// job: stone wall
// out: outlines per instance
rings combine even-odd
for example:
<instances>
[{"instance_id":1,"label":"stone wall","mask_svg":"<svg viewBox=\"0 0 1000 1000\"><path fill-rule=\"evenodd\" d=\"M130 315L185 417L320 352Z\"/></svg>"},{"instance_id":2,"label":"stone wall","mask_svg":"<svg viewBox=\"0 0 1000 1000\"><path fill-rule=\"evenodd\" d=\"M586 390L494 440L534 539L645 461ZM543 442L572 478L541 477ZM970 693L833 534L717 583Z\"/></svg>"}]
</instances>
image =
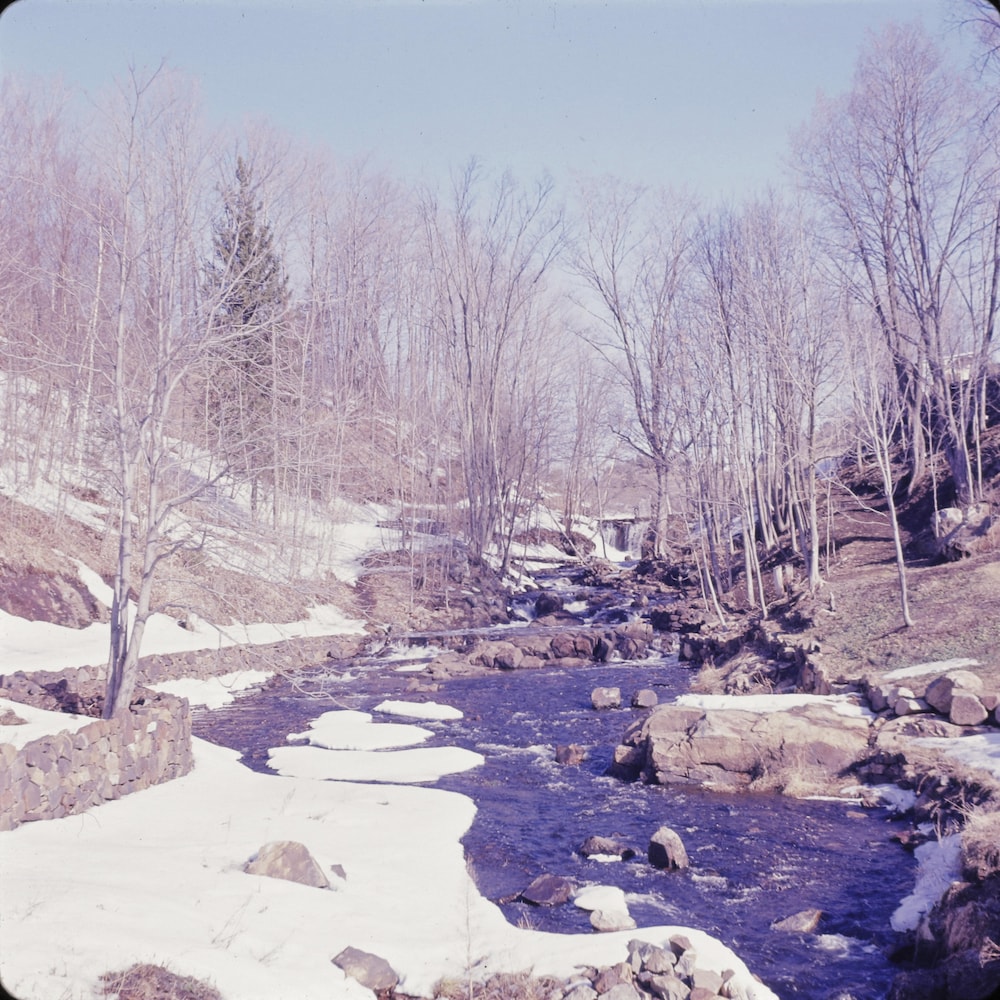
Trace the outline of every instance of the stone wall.
<instances>
[{"instance_id":1,"label":"stone wall","mask_svg":"<svg viewBox=\"0 0 1000 1000\"><path fill-rule=\"evenodd\" d=\"M11 744L0 744L0 831L9 830L26 821L57 818L82 812L93 806L186 774L193 766L190 711L186 700L163 694L151 694L128 714L113 720L96 719L77 730L42 737L19 748Z\"/></svg>"}]
</instances>

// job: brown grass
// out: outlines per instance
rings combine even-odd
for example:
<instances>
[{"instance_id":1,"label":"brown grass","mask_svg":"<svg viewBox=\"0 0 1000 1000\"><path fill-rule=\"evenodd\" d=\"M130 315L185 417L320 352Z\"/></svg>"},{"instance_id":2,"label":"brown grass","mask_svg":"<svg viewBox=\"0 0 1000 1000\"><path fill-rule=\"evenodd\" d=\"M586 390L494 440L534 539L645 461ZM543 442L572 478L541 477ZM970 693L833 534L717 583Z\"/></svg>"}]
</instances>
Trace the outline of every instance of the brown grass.
<instances>
[{"instance_id":1,"label":"brown grass","mask_svg":"<svg viewBox=\"0 0 1000 1000\"><path fill-rule=\"evenodd\" d=\"M103 987L103 997L114 997L118 1000L224 1000L221 993L211 985L191 977L179 975L162 966L145 963L140 963L121 971L106 973L100 977Z\"/></svg>"},{"instance_id":2,"label":"brown grass","mask_svg":"<svg viewBox=\"0 0 1000 1000\"><path fill-rule=\"evenodd\" d=\"M972 813L967 820L962 832L962 846L961 855L963 874L968 879L982 881L1000 871L1000 811L985 812L980 810Z\"/></svg>"},{"instance_id":3,"label":"brown grass","mask_svg":"<svg viewBox=\"0 0 1000 1000\"><path fill-rule=\"evenodd\" d=\"M562 982L548 977L536 977L527 972L520 973L498 973L483 981L451 979L438 981L434 989L434 1000L548 1000L561 994Z\"/></svg>"}]
</instances>

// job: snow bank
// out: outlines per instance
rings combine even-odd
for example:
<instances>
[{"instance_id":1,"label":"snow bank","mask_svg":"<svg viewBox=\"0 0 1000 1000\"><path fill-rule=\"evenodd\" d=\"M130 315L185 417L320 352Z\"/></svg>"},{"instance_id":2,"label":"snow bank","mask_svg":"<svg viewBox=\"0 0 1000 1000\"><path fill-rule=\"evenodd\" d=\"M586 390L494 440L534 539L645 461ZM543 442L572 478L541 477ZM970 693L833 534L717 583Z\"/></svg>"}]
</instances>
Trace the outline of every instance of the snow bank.
<instances>
[{"instance_id":1,"label":"snow bank","mask_svg":"<svg viewBox=\"0 0 1000 1000\"><path fill-rule=\"evenodd\" d=\"M484 759L482 755L462 748L452 747L435 747L400 750L389 752L362 750L329 750L315 746L270 748L268 766L284 776L327 780L402 783L433 782L448 774L460 773L481 765Z\"/></svg>"},{"instance_id":2,"label":"snow bank","mask_svg":"<svg viewBox=\"0 0 1000 1000\"><path fill-rule=\"evenodd\" d=\"M374 710L382 713L399 716L429 720L439 720L443 721L461 719L464 715L459 709L431 701L425 702L413 702L386 700L376 706Z\"/></svg>"},{"instance_id":3,"label":"snow bank","mask_svg":"<svg viewBox=\"0 0 1000 1000\"><path fill-rule=\"evenodd\" d=\"M849 695L820 695L798 694L764 695L714 695L684 694L675 699L675 704L683 706L719 710L731 709L764 714L772 712L792 709L797 707L820 706L828 707L838 714L849 717L872 717L871 711Z\"/></svg>"},{"instance_id":4,"label":"snow bank","mask_svg":"<svg viewBox=\"0 0 1000 1000\"><path fill-rule=\"evenodd\" d=\"M163 692L187 699L191 706L201 706L211 709L223 707L232 703L237 693L262 684L272 676L272 672L252 670L243 670L206 679L186 678L163 682L150 686L153 691Z\"/></svg>"},{"instance_id":5,"label":"snow bank","mask_svg":"<svg viewBox=\"0 0 1000 1000\"><path fill-rule=\"evenodd\" d=\"M911 894L904 898L890 919L891 927L898 932L913 930L918 926L923 915L928 912L954 882L960 878L960 860L961 834L953 834L936 841L929 841L916 849L915 854L919 866L915 888Z\"/></svg>"},{"instance_id":6,"label":"snow bank","mask_svg":"<svg viewBox=\"0 0 1000 1000\"><path fill-rule=\"evenodd\" d=\"M381 750L412 746L425 741L434 734L429 730L415 725L392 723L373 724L371 713L350 710L334 710L323 714L311 722L307 731L288 735L287 740L292 741L306 739L311 745L332 750Z\"/></svg>"},{"instance_id":7,"label":"snow bank","mask_svg":"<svg viewBox=\"0 0 1000 1000\"><path fill-rule=\"evenodd\" d=\"M476 889L468 873L460 840L473 820L475 806L467 797L435 789L308 780L256 774L237 763L237 753L195 740L196 766L191 774L78 816L27 825L0 836L0 920L4 924L3 983L15 995L40 1000L87 1000L99 974L140 961L164 963L177 972L213 982L225 996L247 1000L292 996L299 1000L371 1000L371 994L343 976L330 959L349 945L384 957L400 974L402 991L426 997L440 977L463 978L471 957L480 972L531 970L568 977L578 964L605 965L625 959L628 940L639 938L662 944L675 932L689 935L705 967L734 968L751 1000L774 1000L774 993L754 981L741 960L719 942L696 930L669 926L607 935L559 935L515 928ZM281 839L302 841L326 871L341 864L347 877L328 891L245 874L241 867L266 842Z\"/></svg>"}]
</instances>

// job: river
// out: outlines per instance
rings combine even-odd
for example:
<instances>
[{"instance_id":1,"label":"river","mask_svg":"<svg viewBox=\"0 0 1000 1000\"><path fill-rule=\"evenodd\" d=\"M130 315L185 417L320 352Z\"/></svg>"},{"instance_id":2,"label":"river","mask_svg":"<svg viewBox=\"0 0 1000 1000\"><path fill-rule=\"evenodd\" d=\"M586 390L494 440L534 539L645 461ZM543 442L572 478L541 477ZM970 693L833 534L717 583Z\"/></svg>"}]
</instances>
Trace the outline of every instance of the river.
<instances>
[{"instance_id":1,"label":"river","mask_svg":"<svg viewBox=\"0 0 1000 1000\"><path fill-rule=\"evenodd\" d=\"M429 745L458 745L485 755L483 766L437 781L437 786L465 793L477 803L477 818L463 842L480 891L494 901L516 894L542 872L567 877L581 884L616 885L625 891L630 912L639 925L674 924L701 928L731 946L780 997L808 1000L882 1000L896 969L886 956L894 941L888 919L901 898L911 890L915 876L913 858L889 838L898 824L882 810L862 810L853 803L795 800L770 794L736 795L623 782L605 775L613 749L638 710L594 711L589 694L597 686L620 686L626 706L635 690L653 688L662 703L687 689L688 670L668 654L645 660L563 669L535 669L444 681L432 698L463 710L461 721L419 722L436 733ZM227 709L195 713L195 734L241 751L246 765L266 773L268 748L286 745L286 734L305 730L311 720L334 707L371 711L385 698L416 699L406 688L429 650L415 651L416 663L401 663L398 656L347 664L324 664L244 697ZM509 920L560 932L590 932L589 914L571 904L546 909L515 902L502 905ZM663 823L679 832L692 862L683 872L664 872L649 866L644 854L651 835ZM610 863L583 858L577 849L588 835L616 836L637 849L635 859ZM816 934L792 934L770 929L773 922L812 907L824 911ZM555 761L555 747L573 742L588 748L581 765L561 765Z\"/></svg>"}]
</instances>

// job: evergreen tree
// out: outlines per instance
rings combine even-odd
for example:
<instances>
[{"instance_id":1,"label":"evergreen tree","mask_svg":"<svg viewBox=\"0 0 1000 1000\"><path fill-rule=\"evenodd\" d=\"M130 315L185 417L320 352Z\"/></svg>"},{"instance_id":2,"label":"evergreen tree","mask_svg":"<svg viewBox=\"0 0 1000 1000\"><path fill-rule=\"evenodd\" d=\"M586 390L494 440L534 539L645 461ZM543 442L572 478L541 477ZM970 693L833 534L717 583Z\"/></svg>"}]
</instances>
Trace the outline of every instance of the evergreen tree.
<instances>
[{"instance_id":1,"label":"evergreen tree","mask_svg":"<svg viewBox=\"0 0 1000 1000\"><path fill-rule=\"evenodd\" d=\"M251 510L256 515L261 485L273 468L273 447L281 351L280 339L289 299L287 277L255 190L251 167L238 156L235 185L223 193L223 211L213 227L213 257L206 265L206 289L212 310L211 321L222 328L207 395L209 417L216 433L216 442L227 456L234 471L251 482Z\"/></svg>"}]
</instances>

